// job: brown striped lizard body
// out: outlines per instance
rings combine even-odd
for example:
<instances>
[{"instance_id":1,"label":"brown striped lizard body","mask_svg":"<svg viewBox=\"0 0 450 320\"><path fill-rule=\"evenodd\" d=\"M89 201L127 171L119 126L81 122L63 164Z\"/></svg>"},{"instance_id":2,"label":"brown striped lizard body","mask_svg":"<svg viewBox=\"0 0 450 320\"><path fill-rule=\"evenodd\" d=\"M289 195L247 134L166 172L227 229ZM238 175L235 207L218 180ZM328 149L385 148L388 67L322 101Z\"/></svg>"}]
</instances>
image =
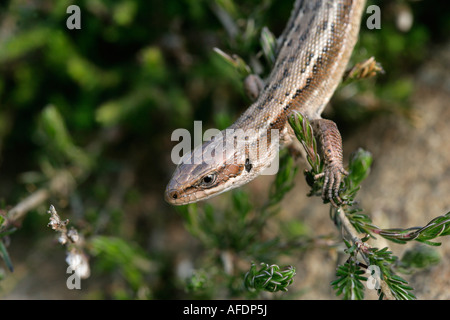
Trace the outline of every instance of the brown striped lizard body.
<instances>
[{"instance_id":1,"label":"brown striped lizard body","mask_svg":"<svg viewBox=\"0 0 450 320\"><path fill-rule=\"evenodd\" d=\"M323 196L333 203L340 204L339 189L344 173L341 136L334 122L321 118L321 114L340 82L358 37L360 22L365 2L364 0L297 0L286 27L281 36L276 61L264 87L255 101L239 118L232 126L183 157L166 189L165 198L170 204L181 205L209 198L247 183L259 175L271 165L280 148L291 144L294 137L292 129L287 122L288 116L294 112L299 112L306 116L313 126L315 134L321 143L325 163ZM279 145L272 146L273 139L270 133L274 130L278 131Z\"/></svg>"}]
</instances>

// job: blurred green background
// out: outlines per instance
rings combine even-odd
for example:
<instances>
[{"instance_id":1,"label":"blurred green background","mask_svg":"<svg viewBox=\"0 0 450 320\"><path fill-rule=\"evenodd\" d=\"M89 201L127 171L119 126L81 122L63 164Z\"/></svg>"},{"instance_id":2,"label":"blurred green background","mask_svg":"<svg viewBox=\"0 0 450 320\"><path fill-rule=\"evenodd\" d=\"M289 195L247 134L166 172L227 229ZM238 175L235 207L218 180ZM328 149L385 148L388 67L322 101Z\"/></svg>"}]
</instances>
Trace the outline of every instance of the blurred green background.
<instances>
[{"instance_id":1,"label":"blurred green background","mask_svg":"<svg viewBox=\"0 0 450 320\"><path fill-rule=\"evenodd\" d=\"M294 1L250 0L243 2L229 0L127 0L41 1L11 0L0 3L0 211L5 217L16 205L42 189L49 193L13 221L4 221L2 232L17 229L2 239L14 269L11 274L4 260L0 260L0 296L6 298L151 298L158 299L247 297L234 284L240 280L221 281L211 275L211 268L220 269L222 253L186 226L186 209L176 209L163 202L163 191L175 167L171 160L171 132L179 127L193 131L193 120L203 120L203 128L226 128L250 103L243 90L241 77L212 50L217 47L228 53L236 53L263 75L270 70L260 54L259 36L262 27L267 26L276 36L282 32ZM383 76L350 85L361 95L371 97L369 106L362 105L361 101L337 94L328 116L337 121L344 134L351 134L368 119L390 112L408 116L409 95L413 89L411 74L425 61L434 47L448 40L450 25L450 4L444 1L370 1L382 9L381 30L368 30L363 22L360 40L351 61L356 62L374 56L387 72ZM55 240L56 235L47 225L49 204L55 206L62 219L67 219L86 239L85 251L90 258L91 277L82 281L82 290L69 291L65 286L66 272L65 251ZM66 28L67 6L77 4L81 10L81 30L70 30Z\"/></svg>"}]
</instances>

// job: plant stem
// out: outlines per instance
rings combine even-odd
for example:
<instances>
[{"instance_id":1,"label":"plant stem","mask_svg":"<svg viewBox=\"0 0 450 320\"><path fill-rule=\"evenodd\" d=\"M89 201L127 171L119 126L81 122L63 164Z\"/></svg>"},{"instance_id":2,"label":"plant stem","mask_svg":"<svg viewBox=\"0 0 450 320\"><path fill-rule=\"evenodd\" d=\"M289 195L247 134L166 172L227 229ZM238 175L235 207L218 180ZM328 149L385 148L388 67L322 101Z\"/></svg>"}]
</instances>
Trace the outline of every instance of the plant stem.
<instances>
[{"instance_id":1,"label":"plant stem","mask_svg":"<svg viewBox=\"0 0 450 320\"><path fill-rule=\"evenodd\" d=\"M365 253L372 247L361 240L360 236L347 217L344 211L341 206L337 208L336 216L344 230L350 237L352 242L360 249L361 255L367 265L370 265L370 262L368 258ZM383 293L386 300L395 300L387 283L381 278L380 281L381 290Z\"/></svg>"},{"instance_id":2,"label":"plant stem","mask_svg":"<svg viewBox=\"0 0 450 320\"><path fill-rule=\"evenodd\" d=\"M39 189L33 193L23 200L10 210L8 211L7 218L10 223L15 222L20 219L29 211L33 209L38 206L49 198L50 192L46 189Z\"/></svg>"}]
</instances>

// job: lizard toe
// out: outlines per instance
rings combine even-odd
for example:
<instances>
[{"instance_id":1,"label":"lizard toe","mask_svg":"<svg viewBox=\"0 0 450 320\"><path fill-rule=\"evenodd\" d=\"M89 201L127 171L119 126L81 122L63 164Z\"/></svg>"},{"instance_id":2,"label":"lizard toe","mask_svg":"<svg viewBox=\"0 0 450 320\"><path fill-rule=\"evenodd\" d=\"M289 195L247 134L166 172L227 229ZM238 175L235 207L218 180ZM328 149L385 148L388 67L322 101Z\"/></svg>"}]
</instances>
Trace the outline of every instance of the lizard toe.
<instances>
[{"instance_id":1,"label":"lizard toe","mask_svg":"<svg viewBox=\"0 0 450 320\"><path fill-rule=\"evenodd\" d=\"M342 183L342 175L347 175L348 173L341 167L331 166L327 166L322 174L316 175L315 179L316 178L324 177L324 182L322 192L322 199L330 201L333 206L337 207L346 203L340 196L340 191L341 191L340 187Z\"/></svg>"}]
</instances>

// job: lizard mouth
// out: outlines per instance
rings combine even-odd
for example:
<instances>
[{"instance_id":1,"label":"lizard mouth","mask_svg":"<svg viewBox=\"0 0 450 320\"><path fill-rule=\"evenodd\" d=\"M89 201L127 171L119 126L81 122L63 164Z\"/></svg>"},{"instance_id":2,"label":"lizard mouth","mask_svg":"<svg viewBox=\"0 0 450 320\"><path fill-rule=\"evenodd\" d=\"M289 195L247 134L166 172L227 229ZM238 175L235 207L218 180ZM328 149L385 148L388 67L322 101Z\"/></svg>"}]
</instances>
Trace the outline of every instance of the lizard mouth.
<instances>
[{"instance_id":1,"label":"lizard mouth","mask_svg":"<svg viewBox=\"0 0 450 320\"><path fill-rule=\"evenodd\" d=\"M165 191L164 197L166 202L173 205L184 205L195 202L199 200L200 200L197 196L193 194L180 192L179 190L172 188L171 187L169 183Z\"/></svg>"}]
</instances>

